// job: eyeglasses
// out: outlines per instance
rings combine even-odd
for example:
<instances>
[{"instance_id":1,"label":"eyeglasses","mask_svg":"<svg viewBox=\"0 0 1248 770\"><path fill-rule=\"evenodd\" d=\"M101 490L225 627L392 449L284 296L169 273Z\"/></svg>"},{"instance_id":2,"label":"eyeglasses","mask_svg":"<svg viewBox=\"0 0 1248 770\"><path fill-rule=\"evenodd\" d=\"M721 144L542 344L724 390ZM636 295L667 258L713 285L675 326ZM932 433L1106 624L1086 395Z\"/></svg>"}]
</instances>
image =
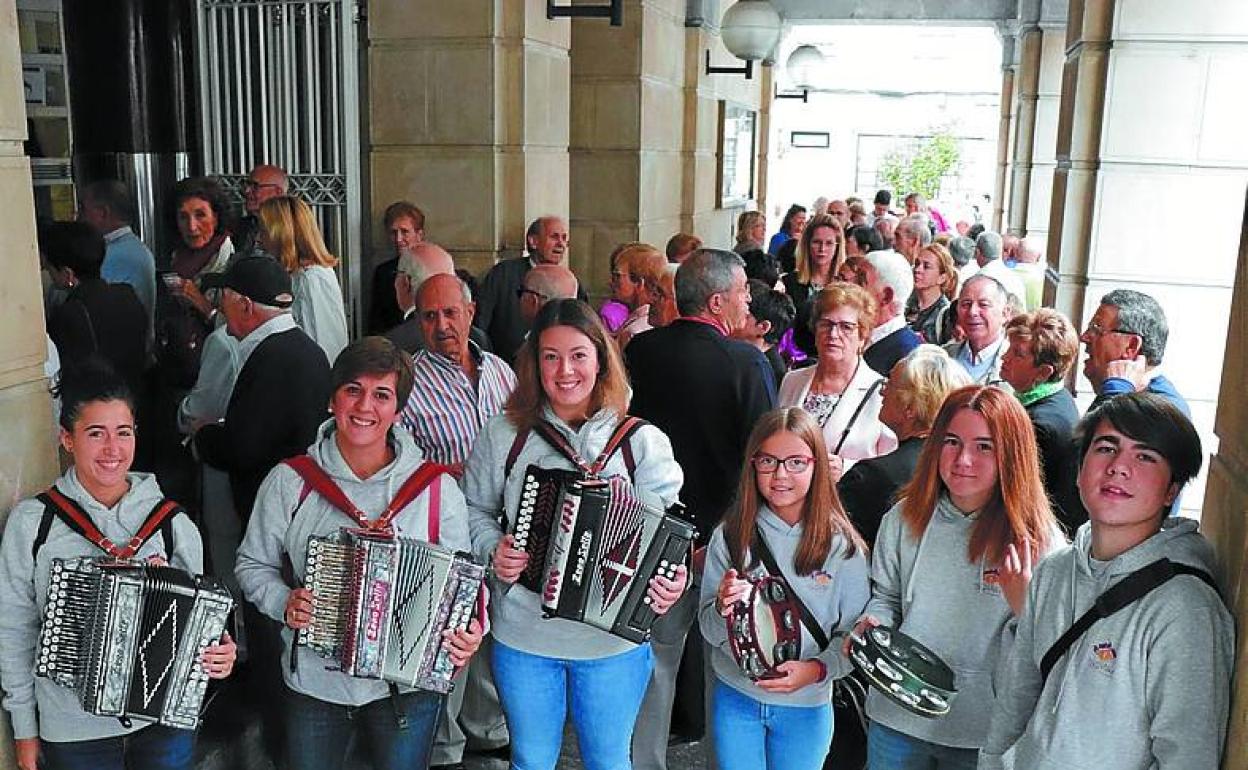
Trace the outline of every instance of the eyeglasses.
<instances>
[{"instance_id":1,"label":"eyeglasses","mask_svg":"<svg viewBox=\"0 0 1248 770\"><path fill-rule=\"evenodd\" d=\"M763 474L771 474L777 471L780 465L783 465L786 471L792 474L799 474L805 472L810 466L814 458L806 455L796 455L780 458L764 453L757 453L751 459L751 463L757 472Z\"/></svg>"},{"instance_id":2,"label":"eyeglasses","mask_svg":"<svg viewBox=\"0 0 1248 770\"><path fill-rule=\"evenodd\" d=\"M280 189L281 185L273 183L264 183L249 179L247 179L241 185L243 192L254 192L266 188L273 188Z\"/></svg>"},{"instance_id":3,"label":"eyeglasses","mask_svg":"<svg viewBox=\"0 0 1248 770\"><path fill-rule=\"evenodd\" d=\"M538 298L542 302L547 302L550 298L546 295L540 292L525 287L516 288L516 295L518 299L523 299L525 294L531 294Z\"/></svg>"},{"instance_id":4,"label":"eyeglasses","mask_svg":"<svg viewBox=\"0 0 1248 770\"><path fill-rule=\"evenodd\" d=\"M1090 322L1082 335L1094 338L1098 338L1107 334L1124 334L1128 335L1139 336L1138 333L1121 329L1106 329L1094 322Z\"/></svg>"},{"instance_id":5,"label":"eyeglasses","mask_svg":"<svg viewBox=\"0 0 1248 770\"><path fill-rule=\"evenodd\" d=\"M855 335L860 327L857 322L841 321L835 321L824 319L820 319L815 324L815 331L820 334L831 335L834 330L847 337Z\"/></svg>"}]
</instances>

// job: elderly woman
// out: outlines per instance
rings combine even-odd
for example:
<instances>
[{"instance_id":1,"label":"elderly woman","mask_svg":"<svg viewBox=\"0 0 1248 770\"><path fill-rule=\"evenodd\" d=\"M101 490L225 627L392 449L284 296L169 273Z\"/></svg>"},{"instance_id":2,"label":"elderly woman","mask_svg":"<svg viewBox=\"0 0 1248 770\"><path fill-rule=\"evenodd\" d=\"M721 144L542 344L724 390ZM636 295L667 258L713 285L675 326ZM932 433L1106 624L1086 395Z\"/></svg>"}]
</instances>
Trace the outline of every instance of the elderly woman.
<instances>
[{"instance_id":1,"label":"elderly woman","mask_svg":"<svg viewBox=\"0 0 1248 770\"><path fill-rule=\"evenodd\" d=\"M832 217L825 215L817 215L809 222L800 239L796 254L796 269L782 277L785 292L792 298L797 309L797 316L794 329L794 341L798 348L810 356L818 356L816 341L812 335L811 306L814 298L822 288L836 280L837 271L845 260L844 232Z\"/></svg>"},{"instance_id":2,"label":"elderly woman","mask_svg":"<svg viewBox=\"0 0 1248 770\"><path fill-rule=\"evenodd\" d=\"M261 226L257 238L262 248L277 259L291 276L294 301L291 309L295 323L325 351L328 360L333 361L349 342L341 287L334 269L339 260L327 249L310 207L303 201L290 196L277 196L262 203L258 212Z\"/></svg>"},{"instance_id":3,"label":"elderly woman","mask_svg":"<svg viewBox=\"0 0 1248 770\"><path fill-rule=\"evenodd\" d=\"M653 665L650 643L636 644L584 623L542 616L541 596L517 581L532 555L518 548L501 521L515 516L520 506L526 468L532 464L545 469L583 470L589 461L602 468L601 475L630 481L638 497L662 509L675 502L684 479L667 437L654 426L644 425L621 441L620 452L607 450L627 414L630 391L621 356L592 309L578 300L551 300L541 310L517 358L517 386L503 412L486 423L467 462L463 485L470 511L474 554L492 565L493 672L511 737L512 766L529 770L555 770L569 716L588 770L613 770L630 767L630 742ZM650 607L662 616L681 595L688 579L682 565L673 581L655 577L648 586Z\"/></svg>"},{"instance_id":4,"label":"elderly woman","mask_svg":"<svg viewBox=\"0 0 1248 770\"><path fill-rule=\"evenodd\" d=\"M630 285L629 315L615 332L616 341L622 349L635 335L653 328L649 320L651 305L659 301L662 276L668 263L665 256L654 247L648 244L641 243L632 245L619 253L616 259L616 267L612 275L613 288L617 281Z\"/></svg>"},{"instance_id":5,"label":"elderly woman","mask_svg":"<svg viewBox=\"0 0 1248 770\"><path fill-rule=\"evenodd\" d=\"M906 320L910 327L928 343L943 344L951 337L954 318L948 309L957 289L958 272L948 248L939 244L933 243L921 248L913 266L914 291L907 303Z\"/></svg>"},{"instance_id":6,"label":"elderly woman","mask_svg":"<svg viewBox=\"0 0 1248 770\"><path fill-rule=\"evenodd\" d=\"M183 298L202 318L206 324L216 313L211 300L205 297L201 289L202 276L224 272L234 253L234 247L229 235L233 220L229 198L219 183L208 177L182 179L175 187L175 205L177 228L183 243L174 250L171 260L174 275L164 278L164 284L171 294Z\"/></svg>"},{"instance_id":7,"label":"elderly woman","mask_svg":"<svg viewBox=\"0 0 1248 770\"><path fill-rule=\"evenodd\" d=\"M647 284L647 291L653 298L650 304L648 322L653 329L668 325L679 316L679 311L676 305L675 290L675 274L680 264L669 262L656 281L651 284Z\"/></svg>"},{"instance_id":8,"label":"elderly woman","mask_svg":"<svg viewBox=\"0 0 1248 770\"><path fill-rule=\"evenodd\" d=\"M1013 317L1005 327L1009 346L1002 359L1001 376L1010 385L1032 421L1040 453L1045 487L1054 505L1059 522L1071 532L1086 520L1082 507L1069 498L1075 486L1072 474L1075 469L1073 433L1080 416L1075 401L1064 385L1064 380L1079 352L1079 342L1072 324L1063 314L1047 307Z\"/></svg>"},{"instance_id":9,"label":"elderly woman","mask_svg":"<svg viewBox=\"0 0 1248 770\"><path fill-rule=\"evenodd\" d=\"M833 477L837 480L855 461L874 457L892 451L897 445L895 436L879 419L884 378L863 361L862 354L876 315L876 302L862 287L837 282L823 289L812 302L811 325L818 348L818 365L790 372L781 383L778 400L779 406L799 406L811 413L822 428L831 458Z\"/></svg>"},{"instance_id":10,"label":"elderly woman","mask_svg":"<svg viewBox=\"0 0 1248 770\"><path fill-rule=\"evenodd\" d=\"M925 439L929 436L934 419L948 393L972 383L965 370L941 348L928 344L916 348L894 366L884 386L879 418L896 436L899 444L893 452L859 462L847 471L838 484L838 492L849 516L868 544L873 547L881 520L894 503L897 491L913 477Z\"/></svg>"},{"instance_id":11,"label":"elderly woman","mask_svg":"<svg viewBox=\"0 0 1248 770\"><path fill-rule=\"evenodd\" d=\"M737 221L736 242L733 251L740 255L752 250L762 250L765 241L766 217L761 211L745 211L740 214Z\"/></svg>"}]
</instances>

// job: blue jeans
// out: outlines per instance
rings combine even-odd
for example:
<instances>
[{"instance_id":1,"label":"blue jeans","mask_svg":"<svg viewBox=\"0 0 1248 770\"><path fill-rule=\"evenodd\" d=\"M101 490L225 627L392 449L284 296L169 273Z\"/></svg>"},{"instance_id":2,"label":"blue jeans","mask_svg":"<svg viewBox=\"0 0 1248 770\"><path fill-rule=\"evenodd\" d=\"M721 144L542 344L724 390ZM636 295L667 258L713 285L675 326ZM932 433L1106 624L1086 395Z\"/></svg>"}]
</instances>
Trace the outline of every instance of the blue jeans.
<instances>
[{"instance_id":1,"label":"blue jeans","mask_svg":"<svg viewBox=\"0 0 1248 770\"><path fill-rule=\"evenodd\" d=\"M830 702L817 706L783 706L764 704L717 680L714 685L711 708L713 739L720 770L820 770L828 753L833 731L833 718Z\"/></svg>"},{"instance_id":2,"label":"blue jeans","mask_svg":"<svg viewBox=\"0 0 1248 770\"><path fill-rule=\"evenodd\" d=\"M348 746L354 733L358 730L356 745L366 747L375 770L408 770L427 767L438 719L442 709L443 696L433 692L421 691L398 695L397 707L407 719L407 726L400 730L396 712L396 701L388 696L356 708L335 704L287 690L285 717L290 767L294 770L339 770L344 767Z\"/></svg>"},{"instance_id":3,"label":"blue jeans","mask_svg":"<svg viewBox=\"0 0 1248 770\"><path fill-rule=\"evenodd\" d=\"M152 725L127 735L86 741L62 742L41 741L44 765L49 770L192 770L194 762L195 731L176 729L160 725Z\"/></svg>"},{"instance_id":4,"label":"blue jeans","mask_svg":"<svg viewBox=\"0 0 1248 770\"><path fill-rule=\"evenodd\" d=\"M518 651L495 640L493 646L493 666L495 682L510 731L512 770L554 770L562 746L564 722L570 713L586 770L631 770L630 746L633 729L649 679L653 663L649 645L645 644L627 652L605 658L581 660L550 658Z\"/></svg>"},{"instance_id":5,"label":"blue jeans","mask_svg":"<svg viewBox=\"0 0 1248 770\"><path fill-rule=\"evenodd\" d=\"M943 746L912 737L872 721L868 730L868 770L975 770L977 766L978 750Z\"/></svg>"}]
</instances>

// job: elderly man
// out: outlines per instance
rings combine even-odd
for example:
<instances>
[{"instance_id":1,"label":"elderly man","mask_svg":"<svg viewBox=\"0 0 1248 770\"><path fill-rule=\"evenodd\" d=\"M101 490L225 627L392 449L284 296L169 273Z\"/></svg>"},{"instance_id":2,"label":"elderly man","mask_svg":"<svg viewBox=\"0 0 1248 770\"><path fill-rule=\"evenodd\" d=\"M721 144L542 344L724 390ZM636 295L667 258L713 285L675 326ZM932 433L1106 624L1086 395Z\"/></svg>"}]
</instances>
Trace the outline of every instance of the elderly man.
<instances>
[{"instance_id":1,"label":"elderly man","mask_svg":"<svg viewBox=\"0 0 1248 770\"><path fill-rule=\"evenodd\" d=\"M1039 239L1030 236L1019 241L1015 255L1015 262L1012 269L1022 284L1024 293L1022 299L1028 312L1038 309L1042 304L1046 267L1043 260L1043 244Z\"/></svg>"},{"instance_id":2,"label":"elderly man","mask_svg":"<svg viewBox=\"0 0 1248 770\"><path fill-rule=\"evenodd\" d=\"M959 287L980 269L975 259L975 240L965 236L958 236L951 239L948 245L949 250L955 265L958 269L958 283Z\"/></svg>"},{"instance_id":3,"label":"elderly man","mask_svg":"<svg viewBox=\"0 0 1248 770\"><path fill-rule=\"evenodd\" d=\"M1001 234L991 231L984 231L978 235L975 241L975 258L978 265L981 269L990 263L1001 259L1003 248L1003 240Z\"/></svg>"},{"instance_id":4,"label":"elderly man","mask_svg":"<svg viewBox=\"0 0 1248 770\"><path fill-rule=\"evenodd\" d=\"M1088 355L1082 370L1096 392L1091 408L1097 407L1105 400L1116 395L1137 391L1147 391L1164 397L1190 417L1190 407L1174 386L1160 371L1168 338L1168 324L1164 311L1154 298L1138 291L1118 289L1103 296L1097 309L1080 338Z\"/></svg>"},{"instance_id":5,"label":"elderly man","mask_svg":"<svg viewBox=\"0 0 1248 770\"><path fill-rule=\"evenodd\" d=\"M970 278L961 288L956 304L957 320L966 337L960 342L951 342L944 346L946 351L967 370L975 384L996 385L1008 390L1009 386L1000 377L1001 358L1008 346L1003 331L1010 314L1008 290L997 279L984 273L978 273Z\"/></svg>"},{"instance_id":6,"label":"elderly man","mask_svg":"<svg viewBox=\"0 0 1248 770\"><path fill-rule=\"evenodd\" d=\"M123 183L115 180L101 180L89 184L82 188L79 211L79 220L89 225L104 238L106 249L104 260L99 273L107 283L124 283L131 286L147 312L149 331L153 325L153 312L155 297L155 265L152 253L130 228L133 222L133 206L128 189Z\"/></svg>"},{"instance_id":7,"label":"elderly man","mask_svg":"<svg viewBox=\"0 0 1248 770\"><path fill-rule=\"evenodd\" d=\"M425 347L423 333L416 317L416 293L423 282L433 275L454 273L455 268L452 256L444 249L435 243L419 241L409 246L404 246L396 259L396 267L390 286L391 299L399 314L399 322L383 332L385 336L406 352L413 353Z\"/></svg>"},{"instance_id":8,"label":"elderly man","mask_svg":"<svg viewBox=\"0 0 1248 770\"><path fill-rule=\"evenodd\" d=\"M904 257L911 266L916 261L921 248L931 243L932 235L926 215L920 214L914 214L906 217L896 226L892 248Z\"/></svg>"},{"instance_id":9,"label":"elderly man","mask_svg":"<svg viewBox=\"0 0 1248 770\"><path fill-rule=\"evenodd\" d=\"M922 343L922 338L907 325L904 314L906 302L913 290L913 270L903 255L890 251L874 251L865 255L864 275L866 279L866 289L878 302L875 323L863 355L867 365L876 372L886 376L897 362Z\"/></svg>"},{"instance_id":10,"label":"elderly man","mask_svg":"<svg viewBox=\"0 0 1248 770\"><path fill-rule=\"evenodd\" d=\"M385 211L383 221L386 237L393 249L393 257L378 264L374 271L372 282L368 329L370 334L382 334L404 321L403 309L396 302L394 291L396 277L399 271L399 262L404 251L411 251L424 240L425 214L411 202L401 200L389 205Z\"/></svg>"},{"instance_id":11,"label":"elderly man","mask_svg":"<svg viewBox=\"0 0 1248 770\"><path fill-rule=\"evenodd\" d=\"M681 265L674 280L680 319L635 337L624 352L634 390L630 412L653 423L671 439L674 455L686 474L681 496L705 543L730 503L741 468L744 445L757 419L775 404L775 384L770 364L757 348L728 336L743 326L748 318L750 295L742 259L730 251L700 249ZM653 643L655 668L634 733L633 764L639 770L664 769L677 672L687 635L695 619L696 589L683 598L656 626ZM698 722L703 707L695 702L689 709ZM690 650L701 651L701 643L695 640ZM701 672L700 660L690 670Z\"/></svg>"},{"instance_id":12,"label":"elderly man","mask_svg":"<svg viewBox=\"0 0 1248 770\"><path fill-rule=\"evenodd\" d=\"M483 424L500 411L516 384L515 374L503 360L479 347L470 337L475 309L468 287L452 273L440 272L423 280L415 294L416 316L428 346L413 355L414 386L402 414L402 423L410 430L418 447L429 460L450 466L458 477ZM470 666L467 680L453 690L445 703L446 714L439 724L432 757L432 766L456 767L461 761L470 738L478 749L496 750L508 744L509 736L489 670L487 653Z\"/></svg>"},{"instance_id":13,"label":"elderly man","mask_svg":"<svg viewBox=\"0 0 1248 770\"><path fill-rule=\"evenodd\" d=\"M480 288L477 313L474 323L488 334L496 353L510 363L524 339L527 327L521 314L518 294L525 273L538 264L566 265L569 246L569 236L566 222L558 216L545 216L536 220L530 225L526 234L527 256L500 261L487 273ZM578 290L578 298L585 299L584 290Z\"/></svg>"},{"instance_id":14,"label":"elderly man","mask_svg":"<svg viewBox=\"0 0 1248 770\"><path fill-rule=\"evenodd\" d=\"M235 253L241 256L250 254L256 247L256 240L259 228L258 212L262 203L277 196L289 194L289 179L286 171L278 166L262 164L254 167L242 185L245 214L240 221L237 234L232 239L235 249Z\"/></svg>"},{"instance_id":15,"label":"elderly man","mask_svg":"<svg viewBox=\"0 0 1248 770\"><path fill-rule=\"evenodd\" d=\"M555 299L568 299L577 298L579 291L579 283L575 275L563 265L539 264L530 269L523 277L519 291L519 306L526 330L530 329L540 309L548 302Z\"/></svg>"}]
</instances>

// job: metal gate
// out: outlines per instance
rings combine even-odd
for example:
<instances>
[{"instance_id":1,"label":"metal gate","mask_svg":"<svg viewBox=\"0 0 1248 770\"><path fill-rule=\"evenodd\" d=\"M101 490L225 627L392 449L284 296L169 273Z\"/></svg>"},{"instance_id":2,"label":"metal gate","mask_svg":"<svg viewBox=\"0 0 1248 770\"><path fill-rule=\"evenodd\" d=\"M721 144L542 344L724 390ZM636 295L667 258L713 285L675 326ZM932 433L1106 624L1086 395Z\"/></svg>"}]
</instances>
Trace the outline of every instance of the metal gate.
<instances>
[{"instance_id":1,"label":"metal gate","mask_svg":"<svg viewBox=\"0 0 1248 770\"><path fill-rule=\"evenodd\" d=\"M313 207L330 250L341 259L339 270L350 328L358 330L360 318L361 186L359 123L358 0L197 0L197 41L201 133L205 172L218 177L241 198L241 186L251 168L262 163L280 166L289 173L291 192Z\"/></svg>"}]
</instances>

